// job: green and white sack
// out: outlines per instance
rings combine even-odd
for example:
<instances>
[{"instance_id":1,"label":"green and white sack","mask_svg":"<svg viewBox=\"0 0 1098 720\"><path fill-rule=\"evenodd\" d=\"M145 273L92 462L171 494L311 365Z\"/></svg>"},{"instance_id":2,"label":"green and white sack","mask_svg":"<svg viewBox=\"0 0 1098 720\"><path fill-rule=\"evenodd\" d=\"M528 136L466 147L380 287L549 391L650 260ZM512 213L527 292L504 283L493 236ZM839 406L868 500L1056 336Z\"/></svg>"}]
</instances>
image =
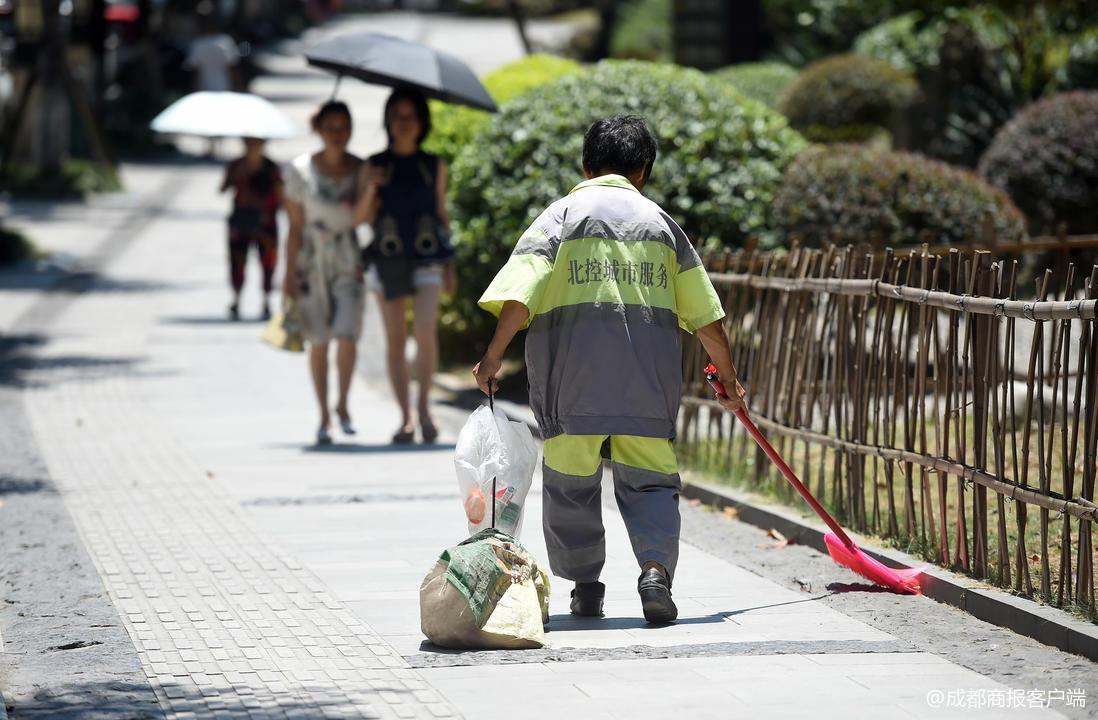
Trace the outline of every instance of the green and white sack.
<instances>
[{"instance_id":1,"label":"green and white sack","mask_svg":"<svg viewBox=\"0 0 1098 720\"><path fill-rule=\"evenodd\" d=\"M446 550L424 580L420 588L421 630L429 640L440 647L464 649L522 649L539 648L545 645L544 626L548 621L549 579L533 557L517 540L503 532L489 528Z\"/></svg>"}]
</instances>

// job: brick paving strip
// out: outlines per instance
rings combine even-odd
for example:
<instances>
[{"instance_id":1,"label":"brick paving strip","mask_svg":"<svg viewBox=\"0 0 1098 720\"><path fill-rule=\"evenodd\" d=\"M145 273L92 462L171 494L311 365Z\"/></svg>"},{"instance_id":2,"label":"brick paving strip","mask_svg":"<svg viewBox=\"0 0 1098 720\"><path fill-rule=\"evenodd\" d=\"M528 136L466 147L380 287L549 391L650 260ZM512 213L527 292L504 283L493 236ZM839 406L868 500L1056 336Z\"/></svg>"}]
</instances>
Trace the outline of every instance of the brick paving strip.
<instances>
[{"instance_id":1,"label":"brick paving strip","mask_svg":"<svg viewBox=\"0 0 1098 720\"><path fill-rule=\"evenodd\" d=\"M75 368L35 389L31 413L37 436L68 439L51 443L43 451L98 569L132 639L162 707L170 718L227 711L230 717L392 717L447 717L452 712L384 641L329 594L314 576L290 557L276 553L252 531L234 503L186 452L158 429L144 402L133 372L107 366L91 373ZM126 420L113 428L112 416Z\"/></svg>"},{"instance_id":2,"label":"brick paving strip","mask_svg":"<svg viewBox=\"0 0 1098 720\"><path fill-rule=\"evenodd\" d=\"M261 541L215 482L158 423L142 395L140 367L134 361L144 349L139 338L130 358L118 354L125 341L95 344L95 335L116 327L107 322L83 339L55 339L26 371L26 407L44 459L135 649L164 715L170 718L196 717L450 717L454 713L381 638L330 594L308 569ZM78 295L97 288L99 266L116 258L144 227L128 223L91 258L86 272L70 277L68 292L45 297L15 324L14 332L42 333L53 320L64 315L75 297L85 297L80 310L114 294ZM108 717L113 709L100 706L89 711ZM178 194L183 184L173 181L165 191ZM81 360L51 363L50 355ZM134 718L132 706L113 708ZM48 711L61 712L63 701Z\"/></svg>"}]
</instances>

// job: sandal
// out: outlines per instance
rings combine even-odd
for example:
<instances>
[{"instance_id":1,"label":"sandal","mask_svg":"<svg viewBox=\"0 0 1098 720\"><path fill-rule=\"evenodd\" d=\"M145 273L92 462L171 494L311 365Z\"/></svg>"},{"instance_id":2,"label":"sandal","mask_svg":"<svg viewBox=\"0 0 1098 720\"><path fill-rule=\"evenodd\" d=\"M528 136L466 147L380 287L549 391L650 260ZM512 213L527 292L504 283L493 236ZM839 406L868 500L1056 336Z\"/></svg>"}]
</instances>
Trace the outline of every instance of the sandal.
<instances>
[{"instance_id":1,"label":"sandal","mask_svg":"<svg viewBox=\"0 0 1098 720\"><path fill-rule=\"evenodd\" d=\"M422 423L421 426L422 439L425 444L431 444L435 442L439 435L437 427L432 423Z\"/></svg>"},{"instance_id":2,"label":"sandal","mask_svg":"<svg viewBox=\"0 0 1098 720\"><path fill-rule=\"evenodd\" d=\"M346 435L355 435L356 432L349 414L344 415L340 413L339 418L339 422L342 433Z\"/></svg>"},{"instance_id":3,"label":"sandal","mask_svg":"<svg viewBox=\"0 0 1098 720\"><path fill-rule=\"evenodd\" d=\"M323 426L318 429L316 439L316 446L326 446L332 444L332 438L328 428Z\"/></svg>"},{"instance_id":4,"label":"sandal","mask_svg":"<svg viewBox=\"0 0 1098 720\"><path fill-rule=\"evenodd\" d=\"M409 444L414 441L414 430L406 430L402 428L402 429L392 436L392 443L398 445Z\"/></svg>"}]
</instances>

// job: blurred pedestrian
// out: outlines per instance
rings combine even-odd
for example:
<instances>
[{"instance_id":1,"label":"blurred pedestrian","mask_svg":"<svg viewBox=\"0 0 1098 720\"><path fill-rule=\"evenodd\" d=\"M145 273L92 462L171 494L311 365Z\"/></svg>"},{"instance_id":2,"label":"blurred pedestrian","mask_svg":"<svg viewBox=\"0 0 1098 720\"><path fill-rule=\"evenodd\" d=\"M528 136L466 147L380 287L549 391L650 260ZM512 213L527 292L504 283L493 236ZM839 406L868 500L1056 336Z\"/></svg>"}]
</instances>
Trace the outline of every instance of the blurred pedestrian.
<instances>
[{"instance_id":1,"label":"blurred pedestrian","mask_svg":"<svg viewBox=\"0 0 1098 720\"><path fill-rule=\"evenodd\" d=\"M282 201L282 176L278 165L264 155L265 140L253 138L244 138L245 154L227 165L221 191L233 190L233 208L228 220L228 244L233 301L229 308L229 315L232 320L239 320L239 301L245 277L245 268L249 250L254 248L262 270L263 297L262 316L264 320L270 318L269 295L272 289L272 280L278 257L278 240L277 213Z\"/></svg>"},{"instance_id":2,"label":"blurred pedestrian","mask_svg":"<svg viewBox=\"0 0 1098 720\"><path fill-rule=\"evenodd\" d=\"M232 37L220 30L212 5L208 3L202 3L210 6L200 10L199 33L191 43L184 65L196 72L195 87L196 91L225 92L232 91L234 87L232 72L239 60L239 51Z\"/></svg>"},{"instance_id":3,"label":"blurred pedestrian","mask_svg":"<svg viewBox=\"0 0 1098 720\"><path fill-rule=\"evenodd\" d=\"M598 580L606 558L600 496L603 453L612 461L616 497L641 573L637 583L644 615L649 622L672 622L678 615L670 590L678 556L680 520L677 500L681 485L672 444L681 396L680 328L697 334L732 396L720 401L729 411L742 407L744 390L737 381L722 320L725 311L694 248L683 231L659 206L641 194L656 159L657 143L646 123L637 116L619 116L595 122L584 137L582 164L587 180L545 210L520 238L510 258L478 302L499 318L496 334L473 375L486 393L500 368L504 352L517 332L528 325L526 351L531 403L544 438L543 523L549 562L555 574L575 582L570 611L581 616L601 616L606 587Z\"/></svg>"},{"instance_id":4,"label":"blurred pedestrian","mask_svg":"<svg viewBox=\"0 0 1098 720\"><path fill-rule=\"evenodd\" d=\"M183 66L195 72L195 91L222 92L232 91L234 87L232 73L239 60L238 48L232 37L221 31L213 4L205 0L198 5L199 21L199 34L191 43ZM208 144L208 155L212 157L217 154L218 138L210 138Z\"/></svg>"},{"instance_id":5,"label":"blurred pedestrian","mask_svg":"<svg viewBox=\"0 0 1098 720\"><path fill-rule=\"evenodd\" d=\"M328 101L312 117L312 126L324 145L320 152L303 154L288 164L285 173L285 204L290 223L283 294L297 299L306 340L309 344L309 361L320 412L320 425L317 431L317 444L323 445L331 443L328 393L329 344L335 340L339 391L336 410L342 432L346 435L356 434L348 409L348 396L356 360L356 344L362 329L365 296L364 273L351 212L359 196L361 159L346 151L352 132L352 120L348 107L342 102Z\"/></svg>"},{"instance_id":6,"label":"blurred pedestrian","mask_svg":"<svg viewBox=\"0 0 1098 720\"><path fill-rule=\"evenodd\" d=\"M438 323L440 292L454 293L456 280L446 204L447 167L442 159L420 149L432 126L425 97L413 89L399 88L392 93L384 109L384 122L389 144L386 150L369 158L362 169L365 191L355 213L355 220L373 226L373 242L365 249L369 289L378 295L386 331L388 373L402 416L402 423L392 439L395 444L411 443L415 436L415 419L411 411L409 371L405 356L408 327L407 311L411 300L413 330L417 346L416 373L418 388L418 416L423 442L432 443L439 434L430 414L429 395L438 363Z\"/></svg>"}]
</instances>

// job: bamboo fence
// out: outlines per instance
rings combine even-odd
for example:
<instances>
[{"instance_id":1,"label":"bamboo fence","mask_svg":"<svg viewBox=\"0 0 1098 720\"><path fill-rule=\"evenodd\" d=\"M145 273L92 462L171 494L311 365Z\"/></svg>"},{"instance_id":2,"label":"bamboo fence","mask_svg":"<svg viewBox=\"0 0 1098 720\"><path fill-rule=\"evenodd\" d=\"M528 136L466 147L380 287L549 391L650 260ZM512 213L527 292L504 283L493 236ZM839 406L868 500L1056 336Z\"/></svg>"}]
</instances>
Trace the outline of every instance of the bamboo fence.
<instances>
[{"instance_id":1,"label":"bamboo fence","mask_svg":"<svg viewBox=\"0 0 1098 720\"><path fill-rule=\"evenodd\" d=\"M1031 282L1008 247L997 257L985 250L933 249L927 246L900 252L831 247L768 253L749 250L711 254L704 260L727 311L726 326L752 414L809 487L852 528L881 536L937 562L1025 595L1095 613L1095 488L1098 418L1098 267L1067 265L1062 278L1047 269ZM709 472L734 473L747 485L781 494L785 487L731 416L719 411L701 373L706 361L700 344L691 340L684 348L685 393L678 443L687 464Z\"/></svg>"}]
</instances>

